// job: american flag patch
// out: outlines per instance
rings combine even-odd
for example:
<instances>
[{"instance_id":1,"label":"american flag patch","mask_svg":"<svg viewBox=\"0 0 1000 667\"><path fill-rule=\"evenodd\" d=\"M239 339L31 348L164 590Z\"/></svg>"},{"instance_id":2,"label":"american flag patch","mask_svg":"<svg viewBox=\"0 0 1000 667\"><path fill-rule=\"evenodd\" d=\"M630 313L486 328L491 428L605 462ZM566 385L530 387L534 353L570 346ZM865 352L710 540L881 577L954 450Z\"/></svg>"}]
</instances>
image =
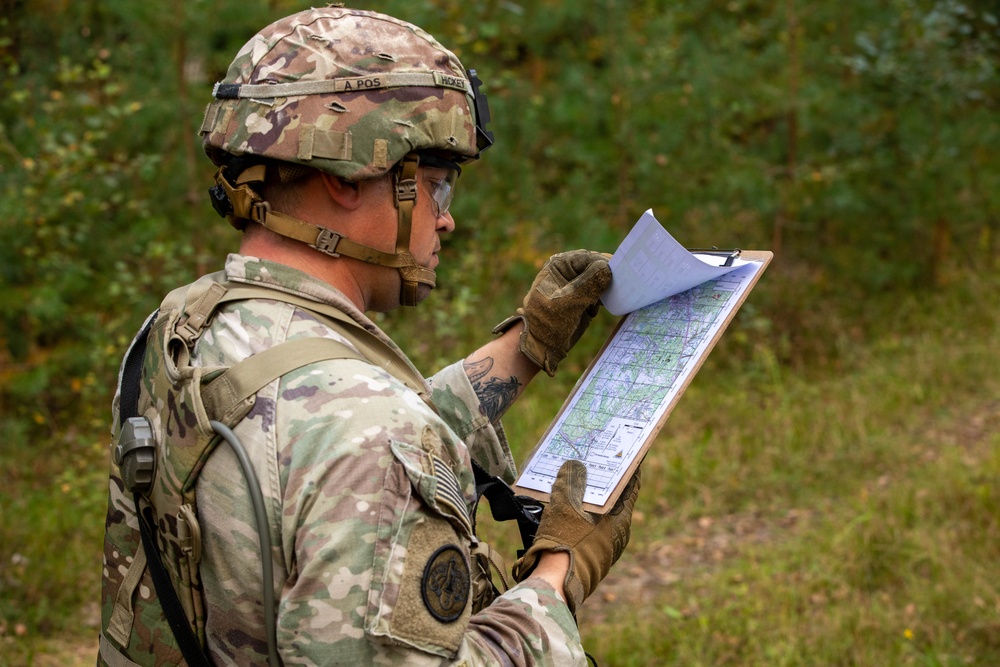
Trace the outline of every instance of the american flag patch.
<instances>
[{"instance_id":1,"label":"american flag patch","mask_svg":"<svg viewBox=\"0 0 1000 667\"><path fill-rule=\"evenodd\" d=\"M457 478L449 466L437 456L431 455L436 480L435 493L435 500L441 510L446 512L461 522L467 529L470 536L472 532L472 524L466 503Z\"/></svg>"}]
</instances>

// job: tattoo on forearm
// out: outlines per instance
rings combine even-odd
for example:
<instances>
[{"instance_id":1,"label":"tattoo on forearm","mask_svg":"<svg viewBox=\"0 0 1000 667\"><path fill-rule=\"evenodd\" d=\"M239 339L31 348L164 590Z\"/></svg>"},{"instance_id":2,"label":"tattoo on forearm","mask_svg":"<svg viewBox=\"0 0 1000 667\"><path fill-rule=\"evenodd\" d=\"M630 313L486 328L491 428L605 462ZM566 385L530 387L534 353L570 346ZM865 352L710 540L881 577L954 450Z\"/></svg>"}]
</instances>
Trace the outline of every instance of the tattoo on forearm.
<instances>
[{"instance_id":1,"label":"tattoo on forearm","mask_svg":"<svg viewBox=\"0 0 1000 667\"><path fill-rule=\"evenodd\" d=\"M494 361L490 356L482 360L473 362L464 362L464 368L480 401L480 410L492 422L498 420L507 410L516 398L521 384L513 374L507 381L495 375L485 379L494 365Z\"/></svg>"},{"instance_id":2,"label":"tattoo on forearm","mask_svg":"<svg viewBox=\"0 0 1000 667\"><path fill-rule=\"evenodd\" d=\"M466 360L463 364L466 373L473 385L486 376L494 364L492 357L487 357L481 360L472 362Z\"/></svg>"}]
</instances>

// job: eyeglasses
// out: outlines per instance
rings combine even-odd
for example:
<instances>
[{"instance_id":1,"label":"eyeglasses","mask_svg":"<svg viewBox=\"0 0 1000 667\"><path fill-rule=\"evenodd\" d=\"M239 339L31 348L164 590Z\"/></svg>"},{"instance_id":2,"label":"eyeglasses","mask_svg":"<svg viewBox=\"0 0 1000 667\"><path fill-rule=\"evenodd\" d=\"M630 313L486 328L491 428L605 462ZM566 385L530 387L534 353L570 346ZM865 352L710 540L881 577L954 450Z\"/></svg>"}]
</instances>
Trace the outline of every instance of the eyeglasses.
<instances>
[{"instance_id":1,"label":"eyeglasses","mask_svg":"<svg viewBox=\"0 0 1000 667\"><path fill-rule=\"evenodd\" d=\"M435 214L438 218L444 217L448 212L454 196L455 186L462 170L458 164L450 160L433 155L421 154L419 165L427 167L445 170L447 174L441 179L433 179L432 188L430 193Z\"/></svg>"}]
</instances>

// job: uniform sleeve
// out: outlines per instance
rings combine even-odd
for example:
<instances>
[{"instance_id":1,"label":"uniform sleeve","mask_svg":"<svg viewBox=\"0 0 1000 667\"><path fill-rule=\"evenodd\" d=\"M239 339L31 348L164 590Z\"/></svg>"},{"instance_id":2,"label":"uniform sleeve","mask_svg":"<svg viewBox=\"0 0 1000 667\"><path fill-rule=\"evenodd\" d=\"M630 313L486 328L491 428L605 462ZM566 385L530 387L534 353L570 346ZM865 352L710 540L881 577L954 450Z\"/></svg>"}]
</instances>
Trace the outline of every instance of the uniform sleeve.
<instances>
[{"instance_id":1,"label":"uniform sleeve","mask_svg":"<svg viewBox=\"0 0 1000 667\"><path fill-rule=\"evenodd\" d=\"M509 485L516 479L516 467L500 421L492 424L480 408L480 401L474 390L461 362L456 362L440 371L427 380L432 390L432 397L441 417L466 445L472 458L490 474L505 480Z\"/></svg>"},{"instance_id":2,"label":"uniform sleeve","mask_svg":"<svg viewBox=\"0 0 1000 667\"><path fill-rule=\"evenodd\" d=\"M278 642L282 660L288 665L320 664L517 665L565 665L586 664L577 629L568 608L545 583L520 584L479 613L472 615L469 545L472 530L463 488L452 469L447 438L457 441L457 435L413 394L389 376L381 376L361 361L317 365L311 372L285 377L276 416L282 494L281 541L288 572L278 607Z\"/></svg>"}]
</instances>

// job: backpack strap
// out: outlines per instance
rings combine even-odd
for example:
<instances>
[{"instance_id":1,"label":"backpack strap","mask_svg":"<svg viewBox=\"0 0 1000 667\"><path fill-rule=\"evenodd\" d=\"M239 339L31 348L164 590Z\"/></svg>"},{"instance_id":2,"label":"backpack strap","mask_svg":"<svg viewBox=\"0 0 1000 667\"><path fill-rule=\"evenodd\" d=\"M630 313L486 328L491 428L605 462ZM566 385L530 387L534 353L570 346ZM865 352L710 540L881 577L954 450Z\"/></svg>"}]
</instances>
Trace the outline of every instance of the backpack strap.
<instances>
[{"instance_id":1,"label":"backpack strap","mask_svg":"<svg viewBox=\"0 0 1000 667\"><path fill-rule=\"evenodd\" d=\"M329 338L310 337L290 340L255 354L233 366L202 388L202 399L206 412L215 420L227 425L232 417L243 412L246 401L252 401L257 392L275 379L291 371L316 362L337 359L356 359L368 362L367 358L340 342Z\"/></svg>"},{"instance_id":2,"label":"backpack strap","mask_svg":"<svg viewBox=\"0 0 1000 667\"><path fill-rule=\"evenodd\" d=\"M516 551L519 559L533 543L544 506L538 501L527 496L515 494L513 488L502 479L490 474L473 459L472 463L475 479L477 500L485 496L489 502L491 513L494 520L501 521L516 520L524 548Z\"/></svg>"},{"instance_id":3,"label":"backpack strap","mask_svg":"<svg viewBox=\"0 0 1000 667\"><path fill-rule=\"evenodd\" d=\"M353 343L368 362L381 368L400 381L417 394L432 407L424 378L402 353L392 347L335 306L290 294L271 288L236 285L228 283L226 293L218 299L217 305L233 301L253 299L266 299L287 303L326 317L337 322L336 329Z\"/></svg>"},{"instance_id":4,"label":"backpack strap","mask_svg":"<svg viewBox=\"0 0 1000 667\"><path fill-rule=\"evenodd\" d=\"M141 379L148 336L157 318L159 311L157 310L147 317L142 328L128 349L122 367L119 382L120 389L119 406L119 428L124 425L127 419L138 415L138 408Z\"/></svg>"},{"instance_id":5,"label":"backpack strap","mask_svg":"<svg viewBox=\"0 0 1000 667\"><path fill-rule=\"evenodd\" d=\"M151 576L162 609L185 660L189 667L211 667L211 662L194 632L181 604L175 589L161 560L159 551L141 509L141 494L137 491L133 496L135 504L143 549L146 555Z\"/></svg>"}]
</instances>

